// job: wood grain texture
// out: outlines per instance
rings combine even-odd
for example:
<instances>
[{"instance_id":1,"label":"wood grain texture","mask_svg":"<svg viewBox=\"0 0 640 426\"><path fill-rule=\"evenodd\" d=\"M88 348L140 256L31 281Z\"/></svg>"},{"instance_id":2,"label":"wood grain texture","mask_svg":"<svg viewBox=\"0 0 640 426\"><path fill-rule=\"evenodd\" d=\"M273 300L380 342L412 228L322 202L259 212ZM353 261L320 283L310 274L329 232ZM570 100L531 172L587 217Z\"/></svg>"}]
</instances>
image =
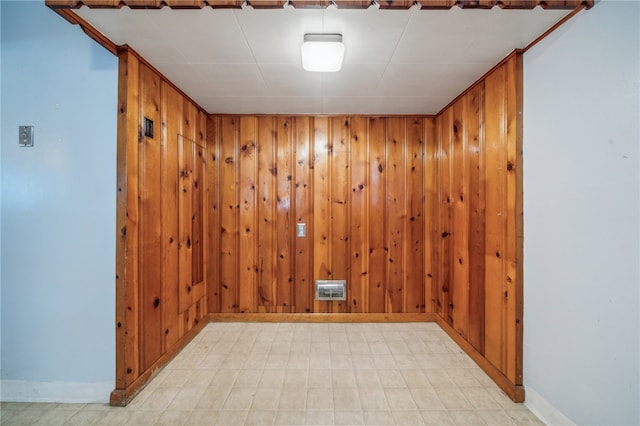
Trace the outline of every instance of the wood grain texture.
<instances>
[{"instance_id":1,"label":"wood grain texture","mask_svg":"<svg viewBox=\"0 0 640 426\"><path fill-rule=\"evenodd\" d=\"M314 154L311 136L313 131L313 119L309 117L297 117L293 122L295 129L293 140L295 148L295 171L294 175L295 187L295 213L296 223L306 224L307 237L303 238L296 237L294 243L295 258L294 265L294 282L295 312L302 313L310 313L313 309L313 256L314 236L312 231L314 227L313 214L313 180Z\"/></svg>"},{"instance_id":2,"label":"wood grain texture","mask_svg":"<svg viewBox=\"0 0 640 426\"><path fill-rule=\"evenodd\" d=\"M485 292L484 288L485 264L484 258L485 248L485 218L484 143L483 125L484 84L479 84L462 100L465 104L467 137L468 180L469 184L468 192L469 210L468 248L469 252L468 262L469 274L469 319L468 340L479 352L484 353L484 330Z\"/></svg>"},{"instance_id":3,"label":"wood grain texture","mask_svg":"<svg viewBox=\"0 0 640 426\"><path fill-rule=\"evenodd\" d=\"M220 312L220 265L221 255L220 243L221 237L220 212L221 208L220 199L220 147L215 143L219 138L221 123L221 119L217 117L207 116L206 133L207 156L209 160L207 170L207 182L205 186L207 197L206 204L208 225L206 227L206 254L205 258L207 263L206 273L207 287L207 313L213 313Z\"/></svg>"},{"instance_id":4,"label":"wood grain texture","mask_svg":"<svg viewBox=\"0 0 640 426\"><path fill-rule=\"evenodd\" d=\"M384 249L386 253L387 272L386 277L387 288L386 301L386 312L404 312L406 288L404 261L404 243L406 236L405 226L406 208L406 199L405 195L406 187L406 119L402 117L392 117L387 120L387 148L386 181L387 193L386 199L387 221L386 240Z\"/></svg>"},{"instance_id":5,"label":"wood grain texture","mask_svg":"<svg viewBox=\"0 0 640 426\"><path fill-rule=\"evenodd\" d=\"M162 105L168 106L162 109L162 146L163 152L161 160L161 174L163 194L162 205L162 285L163 289L162 318L165 350L173 346L181 336L178 325L180 280L179 273L179 214L179 164L175 159L179 158L178 151L178 136L182 131L182 119L183 105L179 93L171 86L162 82Z\"/></svg>"},{"instance_id":6,"label":"wood grain texture","mask_svg":"<svg viewBox=\"0 0 640 426\"><path fill-rule=\"evenodd\" d=\"M349 313L368 312L369 261L369 248L368 233L369 229L368 214L368 197L370 192L368 174L369 165L368 152L368 119L364 117L353 117L350 121L350 190L348 203L350 207L349 238L350 243L349 248L348 295Z\"/></svg>"},{"instance_id":7,"label":"wood grain texture","mask_svg":"<svg viewBox=\"0 0 640 426\"><path fill-rule=\"evenodd\" d=\"M239 117L222 117L220 137L222 142L218 145L221 161L219 161L220 171L221 224L220 231L220 312L237 312L239 290L238 281L238 269L239 255L238 242L239 232L238 228L239 196L237 189L239 183L238 176L239 169L237 156L239 148L238 139L238 133Z\"/></svg>"},{"instance_id":8,"label":"wood grain texture","mask_svg":"<svg viewBox=\"0 0 640 426\"><path fill-rule=\"evenodd\" d=\"M292 160L296 156L293 150L292 131L292 120L287 117L277 117L275 122L276 130L276 139L275 143L276 153L276 226L275 230L276 242L276 270L277 284L276 303L278 312L292 312L294 298L293 289L294 274L292 257L293 235L293 220L295 216L294 207L292 203L293 177Z\"/></svg>"},{"instance_id":9,"label":"wood grain texture","mask_svg":"<svg viewBox=\"0 0 640 426\"><path fill-rule=\"evenodd\" d=\"M206 174L206 114L190 101L135 54L123 47L119 51L118 188L117 221L118 229L116 261L116 384L111 400L115 405L126 401L154 371L160 361L171 357L189 333L207 314L205 272L206 221L205 214ZM153 132L146 132L145 118L153 122Z\"/></svg>"},{"instance_id":10,"label":"wood grain texture","mask_svg":"<svg viewBox=\"0 0 640 426\"><path fill-rule=\"evenodd\" d=\"M443 300L442 310L436 310L442 320L456 334L456 340L462 341L491 368L494 380L514 399L522 399L522 309L523 305L522 260L522 55L515 51L501 64L444 110L436 119L439 154L435 160L437 164L437 176L427 175L427 185L438 182L439 211L430 210L431 221L438 217L442 240L440 250L430 258L438 260L438 278Z\"/></svg>"},{"instance_id":11,"label":"wood grain texture","mask_svg":"<svg viewBox=\"0 0 640 426\"><path fill-rule=\"evenodd\" d=\"M115 388L112 399L123 392L140 375L139 352L139 324L138 293L139 288L137 255L138 251L138 224L139 220L138 207L138 148L140 103L139 94L139 62L126 51L119 51L118 115L117 144L116 254L116 371Z\"/></svg>"},{"instance_id":12,"label":"wood grain texture","mask_svg":"<svg viewBox=\"0 0 640 426\"><path fill-rule=\"evenodd\" d=\"M386 245L387 226L386 221L386 205L387 183L386 177L387 121L381 117L369 118L369 168L368 172L370 185L369 200L369 266L368 313L386 313L386 304L387 282L386 274L388 263L385 249Z\"/></svg>"},{"instance_id":13,"label":"wood grain texture","mask_svg":"<svg viewBox=\"0 0 640 426\"><path fill-rule=\"evenodd\" d=\"M452 119L451 138L452 149L451 153L452 161L451 203L453 224L452 229L452 258L451 265L452 269L451 278L451 313L452 325L463 337L467 338L469 325L468 321L469 301L469 250L468 246L469 240L468 235L469 231L468 196L468 174L467 157L468 153L467 140L467 125L465 103L461 100L454 104L452 109L453 113Z\"/></svg>"},{"instance_id":14,"label":"wood grain texture","mask_svg":"<svg viewBox=\"0 0 640 426\"><path fill-rule=\"evenodd\" d=\"M403 269L405 284L405 312L425 312L426 303L425 296L426 278L424 272L424 248L425 238L424 231L426 218L424 214L425 198L425 171L424 167L425 161L424 143L425 123L428 119L421 117L407 117L406 122L406 164L405 168L406 184L405 194L406 201L404 249L405 254L403 265Z\"/></svg>"},{"instance_id":15,"label":"wood grain texture","mask_svg":"<svg viewBox=\"0 0 640 426\"><path fill-rule=\"evenodd\" d=\"M424 236L427 227L425 209L425 133L428 122L432 139L435 127L433 117L351 117L225 116L211 118L221 121L221 131L211 134L217 139L207 143L220 150L225 160L217 162L222 183L220 218L221 227L219 259L221 312L274 313L421 313L427 311L425 299ZM314 281L319 279L342 279L347 281L347 301L314 301ZM295 237L295 223L307 224L307 236ZM237 292L243 297L238 311L228 299ZM254 159L253 142L258 149Z\"/></svg>"},{"instance_id":16,"label":"wood grain texture","mask_svg":"<svg viewBox=\"0 0 640 426\"><path fill-rule=\"evenodd\" d=\"M258 251L260 255L258 259L258 286L257 290L258 302L258 312L265 312L270 313L276 311L277 297L276 241L275 234L277 196L276 189L277 166L274 162L276 150L276 144L274 128L274 117L261 115L258 119L258 207L257 211L259 228L258 237Z\"/></svg>"}]
</instances>

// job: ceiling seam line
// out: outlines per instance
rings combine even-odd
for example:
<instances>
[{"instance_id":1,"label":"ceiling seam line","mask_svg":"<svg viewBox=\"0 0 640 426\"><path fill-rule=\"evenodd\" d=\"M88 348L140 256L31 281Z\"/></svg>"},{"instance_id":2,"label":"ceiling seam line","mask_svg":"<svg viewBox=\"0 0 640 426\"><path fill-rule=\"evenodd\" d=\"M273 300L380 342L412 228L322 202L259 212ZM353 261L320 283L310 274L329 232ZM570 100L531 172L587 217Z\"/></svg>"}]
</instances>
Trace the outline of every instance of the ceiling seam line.
<instances>
[{"instance_id":1,"label":"ceiling seam line","mask_svg":"<svg viewBox=\"0 0 640 426\"><path fill-rule=\"evenodd\" d=\"M258 70L263 83L267 88L267 89L271 94L271 89L268 84L265 78L262 70L258 62L253 49L249 42L243 27L240 23L237 16L237 12L235 9L233 12L234 19L239 28L243 38L250 52L256 66Z\"/></svg>"},{"instance_id":2,"label":"ceiling seam line","mask_svg":"<svg viewBox=\"0 0 640 426\"><path fill-rule=\"evenodd\" d=\"M401 41L411 20L415 13L418 8L414 5L409 17L394 47L389 60L386 64L384 69L378 82L378 85L383 80L390 64Z\"/></svg>"}]
</instances>

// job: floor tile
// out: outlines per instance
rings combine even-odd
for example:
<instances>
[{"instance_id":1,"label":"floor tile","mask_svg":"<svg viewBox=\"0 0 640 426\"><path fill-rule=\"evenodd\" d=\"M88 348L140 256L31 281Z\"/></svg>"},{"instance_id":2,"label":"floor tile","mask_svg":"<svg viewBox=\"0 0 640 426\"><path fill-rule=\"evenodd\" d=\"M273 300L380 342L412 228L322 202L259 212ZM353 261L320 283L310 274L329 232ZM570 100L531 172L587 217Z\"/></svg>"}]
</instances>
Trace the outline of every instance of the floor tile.
<instances>
[{"instance_id":1,"label":"floor tile","mask_svg":"<svg viewBox=\"0 0 640 426\"><path fill-rule=\"evenodd\" d=\"M248 411L232 411L229 410L225 411L221 411L219 415L217 420L216 425L225 426L237 426L244 425L246 419L248 415Z\"/></svg>"},{"instance_id":2,"label":"floor tile","mask_svg":"<svg viewBox=\"0 0 640 426\"><path fill-rule=\"evenodd\" d=\"M279 403L279 410L291 410L295 411L299 410L303 410L306 408L307 390L305 387L297 386L291 386L285 385L282 389L280 396Z\"/></svg>"},{"instance_id":3,"label":"floor tile","mask_svg":"<svg viewBox=\"0 0 640 426\"><path fill-rule=\"evenodd\" d=\"M412 425L424 425L423 419L419 411L392 411L391 413L396 425L401 425L405 426Z\"/></svg>"},{"instance_id":4,"label":"floor tile","mask_svg":"<svg viewBox=\"0 0 640 426\"><path fill-rule=\"evenodd\" d=\"M189 411L171 410L167 409L160 415L158 419L155 423L155 425L160 426L177 426L185 424L185 422L190 413ZM144 422L139 424L145 424ZM150 423L146 423L147 425Z\"/></svg>"},{"instance_id":5,"label":"floor tile","mask_svg":"<svg viewBox=\"0 0 640 426\"><path fill-rule=\"evenodd\" d=\"M449 412L451 417L456 425L464 426L468 426L487 425L483 418L476 411L470 410L453 410Z\"/></svg>"},{"instance_id":6,"label":"floor tile","mask_svg":"<svg viewBox=\"0 0 640 426\"><path fill-rule=\"evenodd\" d=\"M396 424L390 412L386 411L363 411L363 416L365 425L373 425L377 426L388 425L394 425Z\"/></svg>"},{"instance_id":7,"label":"floor tile","mask_svg":"<svg viewBox=\"0 0 640 426\"><path fill-rule=\"evenodd\" d=\"M305 425L330 425L334 424L334 411L322 411L308 410L305 414Z\"/></svg>"},{"instance_id":8,"label":"floor tile","mask_svg":"<svg viewBox=\"0 0 640 426\"><path fill-rule=\"evenodd\" d=\"M389 407L391 411L398 411L417 410L417 407L409 390L405 388L385 388L385 393Z\"/></svg>"},{"instance_id":9,"label":"floor tile","mask_svg":"<svg viewBox=\"0 0 640 426\"><path fill-rule=\"evenodd\" d=\"M381 386L366 386L364 387L359 387L358 389L359 391L360 403L363 410L374 411L385 411L389 409L385 393Z\"/></svg>"},{"instance_id":10,"label":"floor tile","mask_svg":"<svg viewBox=\"0 0 640 426\"><path fill-rule=\"evenodd\" d=\"M208 426L215 425L219 416L219 411L215 410L195 410L190 413L186 419L185 424L191 426Z\"/></svg>"},{"instance_id":11,"label":"floor tile","mask_svg":"<svg viewBox=\"0 0 640 426\"><path fill-rule=\"evenodd\" d=\"M304 424L389 425L427 424L431 425L476 424L505 425L539 425L543 424L522 404L513 403L470 358L435 324L427 323L302 324L282 323L210 323L176 357L147 384L126 408L110 407L106 404L4 403L0 404L0 419L3 425L61 424L76 425L110 424L230 425L300 425Z\"/></svg>"},{"instance_id":12,"label":"floor tile","mask_svg":"<svg viewBox=\"0 0 640 426\"><path fill-rule=\"evenodd\" d=\"M259 425L273 425L276 417L276 410L252 410L248 414L244 424L248 426Z\"/></svg>"},{"instance_id":13,"label":"floor tile","mask_svg":"<svg viewBox=\"0 0 640 426\"><path fill-rule=\"evenodd\" d=\"M438 426L453 425L455 424L448 411L444 410L440 411L432 410L422 410L421 413L425 424L428 425Z\"/></svg>"},{"instance_id":14,"label":"floor tile","mask_svg":"<svg viewBox=\"0 0 640 426\"><path fill-rule=\"evenodd\" d=\"M291 411L279 410L277 413L274 424L277 425L287 426L292 425L305 425L305 411Z\"/></svg>"},{"instance_id":15,"label":"floor tile","mask_svg":"<svg viewBox=\"0 0 640 426\"><path fill-rule=\"evenodd\" d=\"M434 389L428 388L415 388L410 390L411 394L416 405L420 410L444 410L445 406L444 405L437 395Z\"/></svg>"},{"instance_id":16,"label":"floor tile","mask_svg":"<svg viewBox=\"0 0 640 426\"><path fill-rule=\"evenodd\" d=\"M251 407L255 393L256 393L256 389L252 388L233 388L227 398L223 406L223 410L246 410L248 411Z\"/></svg>"},{"instance_id":17,"label":"floor tile","mask_svg":"<svg viewBox=\"0 0 640 426\"><path fill-rule=\"evenodd\" d=\"M306 409L309 410L334 410L333 388L309 388L307 392Z\"/></svg>"},{"instance_id":18,"label":"floor tile","mask_svg":"<svg viewBox=\"0 0 640 426\"><path fill-rule=\"evenodd\" d=\"M260 388L255 391L255 395L251 407L252 410L277 410L278 408L279 401L282 388L278 387L279 388Z\"/></svg>"},{"instance_id":19,"label":"floor tile","mask_svg":"<svg viewBox=\"0 0 640 426\"><path fill-rule=\"evenodd\" d=\"M358 411L334 411L334 419L335 425L349 425L347 426L356 425L364 425L363 415L361 411L357 410Z\"/></svg>"},{"instance_id":20,"label":"floor tile","mask_svg":"<svg viewBox=\"0 0 640 426\"><path fill-rule=\"evenodd\" d=\"M334 388L333 391L334 406L335 410L346 411L356 410L360 410L361 408L358 390L354 387L355 388Z\"/></svg>"}]
</instances>

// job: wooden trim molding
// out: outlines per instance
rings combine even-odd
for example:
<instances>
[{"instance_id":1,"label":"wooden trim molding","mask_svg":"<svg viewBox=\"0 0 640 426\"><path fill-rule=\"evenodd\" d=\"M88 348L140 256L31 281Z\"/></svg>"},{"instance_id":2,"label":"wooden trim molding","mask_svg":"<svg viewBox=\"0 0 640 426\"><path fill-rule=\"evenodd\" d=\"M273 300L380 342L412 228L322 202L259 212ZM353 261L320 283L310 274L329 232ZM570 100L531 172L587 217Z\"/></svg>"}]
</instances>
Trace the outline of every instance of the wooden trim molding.
<instances>
[{"instance_id":1,"label":"wooden trim molding","mask_svg":"<svg viewBox=\"0 0 640 426\"><path fill-rule=\"evenodd\" d=\"M432 313L395 313L391 314L379 313L360 313L356 314L344 313L265 313L212 313L208 315L209 322L282 322L305 323L376 323L399 322L437 322L437 315Z\"/></svg>"},{"instance_id":2,"label":"wooden trim molding","mask_svg":"<svg viewBox=\"0 0 640 426\"><path fill-rule=\"evenodd\" d=\"M437 318L436 322L454 341L504 392L515 402L519 403L524 401L525 396L524 387L513 383L497 368L494 366L479 352L462 336L450 325L441 317L436 315Z\"/></svg>"},{"instance_id":3,"label":"wooden trim molding","mask_svg":"<svg viewBox=\"0 0 640 426\"><path fill-rule=\"evenodd\" d=\"M266 9L280 9L289 4L296 8L325 8L333 4L340 8L366 9L376 4L380 9L405 10L417 4L421 9L432 10L446 10L456 6L463 9L490 9L496 6L503 9L532 9L539 6L545 9L558 9L569 10L577 8L591 8L596 0L374 0L240 0L46 0L46 5L55 10L76 9L84 6L92 8L121 8L125 6L135 9L157 9L168 7L174 9L201 9L206 7L217 8L242 8L247 4L253 8Z\"/></svg>"},{"instance_id":4,"label":"wooden trim molding","mask_svg":"<svg viewBox=\"0 0 640 426\"><path fill-rule=\"evenodd\" d=\"M67 21L74 25L79 25L82 30L92 39L105 48L110 52L116 56L118 52L117 45L110 40L69 8L54 7L50 5L48 0L46 4Z\"/></svg>"},{"instance_id":5,"label":"wooden trim molding","mask_svg":"<svg viewBox=\"0 0 640 426\"><path fill-rule=\"evenodd\" d=\"M149 368L128 386L120 388L116 387L112 392L110 396L110 406L126 406L175 356L206 326L207 321L202 321L195 326L181 339Z\"/></svg>"}]
</instances>

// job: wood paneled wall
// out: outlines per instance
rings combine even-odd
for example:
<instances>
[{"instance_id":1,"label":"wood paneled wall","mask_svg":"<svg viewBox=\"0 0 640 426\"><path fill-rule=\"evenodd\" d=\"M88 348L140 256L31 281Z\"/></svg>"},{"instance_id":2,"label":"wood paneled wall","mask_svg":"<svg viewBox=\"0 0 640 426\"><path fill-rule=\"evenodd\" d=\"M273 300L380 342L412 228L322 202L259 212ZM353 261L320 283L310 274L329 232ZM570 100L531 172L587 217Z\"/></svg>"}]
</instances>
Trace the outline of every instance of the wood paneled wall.
<instances>
[{"instance_id":1,"label":"wood paneled wall","mask_svg":"<svg viewBox=\"0 0 640 426\"><path fill-rule=\"evenodd\" d=\"M208 116L132 51L120 49L116 291L116 384L111 403L125 405L140 386L200 328L207 313L262 313L291 320L291 313L330 313L383 314L386 321L404 315L432 315L514 400L522 400L522 69L521 56L515 53L435 117L289 116ZM315 302L313 288L315 279L346 279L348 286L346 302ZM154 120L154 138L144 136L143 117ZM307 224L307 237L295 237L296 222Z\"/></svg>"},{"instance_id":2,"label":"wood paneled wall","mask_svg":"<svg viewBox=\"0 0 640 426\"><path fill-rule=\"evenodd\" d=\"M436 166L427 176L428 187L437 188L439 201L431 205L427 222L431 232L433 279L431 283L434 311L493 366L498 370L513 387L511 395L521 400L522 368L522 305L523 301L522 278L522 231L522 56L515 53L438 115L436 121L437 144L428 146L427 160Z\"/></svg>"},{"instance_id":3,"label":"wood paneled wall","mask_svg":"<svg viewBox=\"0 0 640 426\"><path fill-rule=\"evenodd\" d=\"M116 333L116 388L110 397L113 405L124 405L164 358L172 356L207 313L205 276L206 260L205 233L208 227L205 211L206 201L207 152L206 143L206 114L136 55L127 49L122 49L119 53L118 188L117 198ZM153 137L145 136L144 117L153 121Z\"/></svg>"},{"instance_id":4,"label":"wood paneled wall","mask_svg":"<svg viewBox=\"0 0 640 426\"><path fill-rule=\"evenodd\" d=\"M512 398L522 401L522 177L521 173L522 109L522 57L515 53L435 117L362 117L210 116L208 122L209 182L217 188L210 191L209 222L221 237L213 243L208 273L210 313L436 313L458 342L466 345ZM318 302L313 300L314 279L347 279L347 302ZM295 238L295 223L307 223L307 238Z\"/></svg>"},{"instance_id":5,"label":"wood paneled wall","mask_svg":"<svg viewBox=\"0 0 640 426\"><path fill-rule=\"evenodd\" d=\"M209 193L209 222L220 238L213 243L209 282L209 312L234 313L424 313L430 310L431 288L424 284L432 258L425 219L427 194L436 195L436 188L426 188L437 181L426 182L426 146L434 143L434 119L430 117L366 117L210 116L208 124L209 182L216 188ZM314 283L315 279L346 279L348 287L346 302L314 302ZM306 223L308 236L299 239L295 234L296 223Z\"/></svg>"}]
</instances>

